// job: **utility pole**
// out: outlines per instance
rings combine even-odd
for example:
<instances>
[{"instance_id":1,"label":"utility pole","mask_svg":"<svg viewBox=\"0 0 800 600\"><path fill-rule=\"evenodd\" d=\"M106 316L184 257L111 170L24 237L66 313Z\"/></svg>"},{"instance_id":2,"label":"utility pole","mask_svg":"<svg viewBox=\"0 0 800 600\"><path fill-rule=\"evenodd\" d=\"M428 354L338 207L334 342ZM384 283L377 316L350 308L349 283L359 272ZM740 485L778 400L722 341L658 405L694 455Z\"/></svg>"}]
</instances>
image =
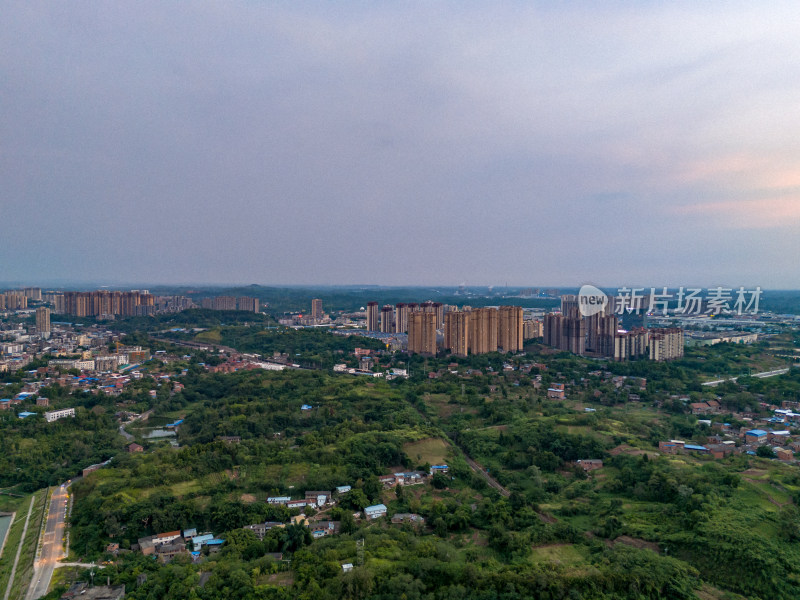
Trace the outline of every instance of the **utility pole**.
<instances>
[{"instance_id":1,"label":"utility pole","mask_svg":"<svg viewBox=\"0 0 800 600\"><path fill-rule=\"evenodd\" d=\"M357 566L364 566L364 555L365 539L361 538L356 541L357 559Z\"/></svg>"}]
</instances>

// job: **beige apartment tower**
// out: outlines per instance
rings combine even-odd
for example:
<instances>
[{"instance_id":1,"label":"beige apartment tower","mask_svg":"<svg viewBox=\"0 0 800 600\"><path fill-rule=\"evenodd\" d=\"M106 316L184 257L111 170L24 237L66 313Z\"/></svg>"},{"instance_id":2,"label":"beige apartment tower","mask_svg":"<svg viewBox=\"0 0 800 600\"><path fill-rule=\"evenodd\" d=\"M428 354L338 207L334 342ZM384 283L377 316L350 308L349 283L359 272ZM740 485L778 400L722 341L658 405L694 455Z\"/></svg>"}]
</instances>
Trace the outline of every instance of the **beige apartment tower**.
<instances>
[{"instance_id":1,"label":"beige apartment tower","mask_svg":"<svg viewBox=\"0 0 800 600\"><path fill-rule=\"evenodd\" d=\"M470 312L447 312L445 315L445 346L453 355L466 357L469 350Z\"/></svg>"},{"instance_id":2,"label":"beige apartment tower","mask_svg":"<svg viewBox=\"0 0 800 600\"><path fill-rule=\"evenodd\" d=\"M683 330L678 328L665 328L661 329L653 329L649 330L649 356L651 360L660 361L669 360L682 357L684 353L684 339Z\"/></svg>"},{"instance_id":3,"label":"beige apartment tower","mask_svg":"<svg viewBox=\"0 0 800 600\"><path fill-rule=\"evenodd\" d=\"M43 307L37 308L35 316L37 332L42 333L49 333L51 330L50 316L51 312L49 308Z\"/></svg>"},{"instance_id":4,"label":"beige apartment tower","mask_svg":"<svg viewBox=\"0 0 800 600\"><path fill-rule=\"evenodd\" d=\"M311 316L314 321L322 319L323 315L322 299L312 299L311 304Z\"/></svg>"},{"instance_id":5,"label":"beige apartment tower","mask_svg":"<svg viewBox=\"0 0 800 600\"><path fill-rule=\"evenodd\" d=\"M367 331L380 331L379 316L379 312L378 303L374 301L367 302L366 315L366 327Z\"/></svg>"},{"instance_id":6,"label":"beige apartment tower","mask_svg":"<svg viewBox=\"0 0 800 600\"><path fill-rule=\"evenodd\" d=\"M394 316L394 308L390 305L384 305L381 310L380 317L380 331L383 333L390 333L394 332L394 326L393 322Z\"/></svg>"},{"instance_id":7,"label":"beige apartment tower","mask_svg":"<svg viewBox=\"0 0 800 600\"><path fill-rule=\"evenodd\" d=\"M436 316L435 312L415 312L409 314L408 325L408 352L429 355L436 355Z\"/></svg>"},{"instance_id":8,"label":"beige apartment tower","mask_svg":"<svg viewBox=\"0 0 800 600\"><path fill-rule=\"evenodd\" d=\"M481 354L497 351L498 329L498 311L494 308L479 308L471 312L469 336L469 348L472 354Z\"/></svg>"},{"instance_id":9,"label":"beige apartment tower","mask_svg":"<svg viewBox=\"0 0 800 600\"><path fill-rule=\"evenodd\" d=\"M511 306L501 306L498 312L498 347L501 352L519 352L523 347L523 311L521 307Z\"/></svg>"},{"instance_id":10,"label":"beige apartment tower","mask_svg":"<svg viewBox=\"0 0 800 600\"><path fill-rule=\"evenodd\" d=\"M397 303L395 309L395 333L406 333L408 329L408 325L409 305L404 303Z\"/></svg>"}]
</instances>

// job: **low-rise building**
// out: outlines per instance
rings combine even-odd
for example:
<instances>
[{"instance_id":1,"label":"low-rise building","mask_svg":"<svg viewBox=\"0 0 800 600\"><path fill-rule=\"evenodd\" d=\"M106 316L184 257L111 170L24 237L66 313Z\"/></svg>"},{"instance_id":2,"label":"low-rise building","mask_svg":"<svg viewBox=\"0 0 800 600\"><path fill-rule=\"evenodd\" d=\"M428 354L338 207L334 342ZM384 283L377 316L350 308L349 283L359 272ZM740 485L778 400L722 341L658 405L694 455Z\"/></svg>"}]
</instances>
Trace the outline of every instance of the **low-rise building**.
<instances>
[{"instance_id":1,"label":"low-rise building","mask_svg":"<svg viewBox=\"0 0 800 600\"><path fill-rule=\"evenodd\" d=\"M267 503L273 505L285 505L292 500L290 496L279 496L277 497L267 497Z\"/></svg>"},{"instance_id":2,"label":"low-rise building","mask_svg":"<svg viewBox=\"0 0 800 600\"><path fill-rule=\"evenodd\" d=\"M760 445L768 442L768 432L764 430L757 429L753 429L745 432L745 440L747 444L753 444Z\"/></svg>"},{"instance_id":3,"label":"low-rise building","mask_svg":"<svg viewBox=\"0 0 800 600\"><path fill-rule=\"evenodd\" d=\"M340 521L317 521L319 522L314 522L307 525L311 532L313 538L317 539L329 535L333 535L339 532L340 525Z\"/></svg>"},{"instance_id":4,"label":"low-rise building","mask_svg":"<svg viewBox=\"0 0 800 600\"><path fill-rule=\"evenodd\" d=\"M313 504L318 507L322 507L332 502L332 493L329 491L305 491L305 497L306 501Z\"/></svg>"},{"instance_id":5,"label":"low-rise building","mask_svg":"<svg viewBox=\"0 0 800 600\"><path fill-rule=\"evenodd\" d=\"M379 518L387 514L387 507L383 504L376 504L378 505L369 506L364 509L364 513L366 518L371 520Z\"/></svg>"},{"instance_id":6,"label":"low-rise building","mask_svg":"<svg viewBox=\"0 0 800 600\"><path fill-rule=\"evenodd\" d=\"M45 419L48 422L53 422L62 418L71 417L75 417L75 408L67 408L63 409L50 411L44 413Z\"/></svg>"},{"instance_id":7,"label":"low-rise building","mask_svg":"<svg viewBox=\"0 0 800 600\"><path fill-rule=\"evenodd\" d=\"M274 528L281 528L285 527L285 524L280 522L265 522L245 526L244 529L252 530L260 542L265 538L267 532Z\"/></svg>"}]
</instances>

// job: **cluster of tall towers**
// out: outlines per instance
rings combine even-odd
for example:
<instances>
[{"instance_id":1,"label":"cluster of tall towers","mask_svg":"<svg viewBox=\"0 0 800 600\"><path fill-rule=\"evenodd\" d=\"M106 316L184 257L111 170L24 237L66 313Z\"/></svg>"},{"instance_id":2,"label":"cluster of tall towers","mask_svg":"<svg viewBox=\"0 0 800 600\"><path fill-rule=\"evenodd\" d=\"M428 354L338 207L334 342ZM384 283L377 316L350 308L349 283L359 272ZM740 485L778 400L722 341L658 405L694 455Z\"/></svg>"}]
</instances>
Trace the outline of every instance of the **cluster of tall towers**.
<instances>
[{"instance_id":1,"label":"cluster of tall towers","mask_svg":"<svg viewBox=\"0 0 800 600\"><path fill-rule=\"evenodd\" d=\"M64 312L69 315L82 316L114 315L133 316L149 313L154 305L155 297L145 291L133 291L127 292L99 290L92 292L64 292Z\"/></svg>"},{"instance_id":2,"label":"cluster of tall towers","mask_svg":"<svg viewBox=\"0 0 800 600\"><path fill-rule=\"evenodd\" d=\"M521 307L513 306L504 306L497 308L482 308L464 311L447 312L444 335L444 347L454 355L465 356L469 353L480 354L499 351L504 352L519 352L523 346L523 312Z\"/></svg>"},{"instance_id":3,"label":"cluster of tall towers","mask_svg":"<svg viewBox=\"0 0 800 600\"><path fill-rule=\"evenodd\" d=\"M445 311L445 305L431 302L420 304L400 304L396 307L394 330L405 328L408 333L408 352L431 355L436 354L439 348L439 331L443 330L442 348L455 355L462 356L500 351L505 352L515 352L521 350L523 345L523 312L521 307L506 306L498 308L483 308ZM393 331L388 328L391 307L385 307L380 313L381 331ZM370 320L368 308L368 327ZM377 312L377 303L373 309Z\"/></svg>"},{"instance_id":4,"label":"cluster of tall towers","mask_svg":"<svg viewBox=\"0 0 800 600\"><path fill-rule=\"evenodd\" d=\"M410 315L416 313L435 314L435 328L440 328L444 325L445 304L429 301L420 304L414 303L399 303L394 306L385 304L381 309L377 302L367 302L366 315L366 327L368 331L388 333L405 333L409 331Z\"/></svg>"},{"instance_id":5,"label":"cluster of tall towers","mask_svg":"<svg viewBox=\"0 0 800 600\"><path fill-rule=\"evenodd\" d=\"M553 313L545 315L543 326L543 340L544 344L579 355L590 354L611 358L616 361L623 361L633 358L648 357L652 360L666 360L683 356L683 332L680 328L651 329L637 328L629 330L621 330L618 318L615 313L615 298L611 297L603 310L590 316L583 316L580 311L577 296L567 295L561 298L561 314Z\"/></svg>"}]
</instances>

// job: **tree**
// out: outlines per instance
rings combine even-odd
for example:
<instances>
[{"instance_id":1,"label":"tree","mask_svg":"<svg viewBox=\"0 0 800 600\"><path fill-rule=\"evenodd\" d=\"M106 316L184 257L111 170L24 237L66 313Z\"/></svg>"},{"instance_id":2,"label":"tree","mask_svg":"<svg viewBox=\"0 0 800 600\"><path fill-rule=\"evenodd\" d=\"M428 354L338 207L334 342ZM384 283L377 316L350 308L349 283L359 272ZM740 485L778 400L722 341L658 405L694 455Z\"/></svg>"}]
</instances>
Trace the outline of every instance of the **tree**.
<instances>
[{"instance_id":1,"label":"tree","mask_svg":"<svg viewBox=\"0 0 800 600\"><path fill-rule=\"evenodd\" d=\"M374 499L379 497L382 487L382 486L376 475L370 475L365 481L363 487L363 492L370 501L374 500Z\"/></svg>"},{"instance_id":2,"label":"tree","mask_svg":"<svg viewBox=\"0 0 800 600\"><path fill-rule=\"evenodd\" d=\"M771 446L762 445L757 448L756 452L757 456L765 458L775 458L775 454Z\"/></svg>"}]
</instances>

